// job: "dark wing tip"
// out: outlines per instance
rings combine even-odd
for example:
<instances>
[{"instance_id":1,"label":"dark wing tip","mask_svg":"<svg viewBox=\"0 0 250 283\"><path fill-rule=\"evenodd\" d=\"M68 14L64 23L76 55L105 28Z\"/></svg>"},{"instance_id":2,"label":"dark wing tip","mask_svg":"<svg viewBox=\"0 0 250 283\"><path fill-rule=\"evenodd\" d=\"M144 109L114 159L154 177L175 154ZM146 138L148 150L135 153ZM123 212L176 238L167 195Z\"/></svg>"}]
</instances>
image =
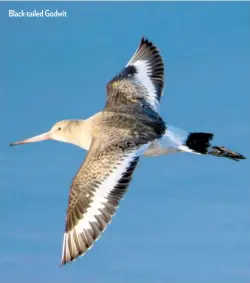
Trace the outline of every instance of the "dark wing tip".
<instances>
[{"instance_id":1,"label":"dark wing tip","mask_svg":"<svg viewBox=\"0 0 250 283\"><path fill-rule=\"evenodd\" d=\"M136 52L130 61L131 64L136 63L137 60L143 59L147 58L149 60L152 70L151 78L156 88L157 96L158 101L159 101L163 93L164 83L164 63L159 48L151 41L146 37L144 35L141 39L140 44Z\"/></svg>"},{"instance_id":2,"label":"dark wing tip","mask_svg":"<svg viewBox=\"0 0 250 283\"><path fill-rule=\"evenodd\" d=\"M152 50L157 50L155 51L159 52L159 49L154 45L152 41L150 41L147 37L143 36L141 39L141 40L138 50L143 46L144 46L149 49Z\"/></svg>"},{"instance_id":3,"label":"dark wing tip","mask_svg":"<svg viewBox=\"0 0 250 283\"><path fill-rule=\"evenodd\" d=\"M154 44L145 36L144 35L141 39L141 43L139 44L143 45L141 44L146 44L151 46Z\"/></svg>"},{"instance_id":4,"label":"dark wing tip","mask_svg":"<svg viewBox=\"0 0 250 283\"><path fill-rule=\"evenodd\" d=\"M144 36L141 38L141 44L140 42L141 46L143 44L148 44L149 42L148 38ZM150 43L152 44L151 41Z\"/></svg>"}]
</instances>

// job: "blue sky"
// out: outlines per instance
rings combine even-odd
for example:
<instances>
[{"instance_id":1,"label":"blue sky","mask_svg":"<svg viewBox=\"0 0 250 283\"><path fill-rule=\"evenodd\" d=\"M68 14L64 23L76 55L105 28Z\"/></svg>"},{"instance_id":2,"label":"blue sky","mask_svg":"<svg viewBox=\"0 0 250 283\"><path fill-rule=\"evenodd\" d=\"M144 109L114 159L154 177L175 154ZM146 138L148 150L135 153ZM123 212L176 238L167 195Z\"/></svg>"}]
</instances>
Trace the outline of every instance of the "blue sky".
<instances>
[{"instance_id":1,"label":"blue sky","mask_svg":"<svg viewBox=\"0 0 250 283\"><path fill-rule=\"evenodd\" d=\"M63 268L59 267L69 186L86 153L71 145L52 141L13 148L8 147L8 142L45 132L58 120L70 118L85 118L102 109L105 101L105 85L127 62L135 50L142 36L146 36L160 48L166 65L166 85L160 111L166 122L191 131L207 131L216 134L216 144L224 145L249 157L250 151L249 107L250 47L249 3L37 3L0 3L0 56L1 66L0 70L1 124L0 157L1 170L0 211L1 228L0 241L0 281L5 283L82 282L179 283L183 282L192 283L242 283L250 281L250 198L249 161L235 162L214 157L183 154L153 158L142 158L128 192L110 226L94 247L86 256ZM69 17L60 19L32 18L8 19L8 9L22 10L58 9L67 11Z\"/></svg>"}]
</instances>

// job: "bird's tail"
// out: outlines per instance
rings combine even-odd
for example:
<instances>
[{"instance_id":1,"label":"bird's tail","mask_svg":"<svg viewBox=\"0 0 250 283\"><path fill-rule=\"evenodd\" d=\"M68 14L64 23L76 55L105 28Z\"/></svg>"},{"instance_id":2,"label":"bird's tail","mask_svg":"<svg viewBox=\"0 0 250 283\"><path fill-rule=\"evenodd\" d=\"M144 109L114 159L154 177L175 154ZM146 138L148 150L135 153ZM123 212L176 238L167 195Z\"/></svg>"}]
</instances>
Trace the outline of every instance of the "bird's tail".
<instances>
[{"instance_id":1,"label":"bird's tail","mask_svg":"<svg viewBox=\"0 0 250 283\"><path fill-rule=\"evenodd\" d=\"M223 146L216 146L212 145L212 141L214 136L212 133L192 132L188 132L172 126L168 126L165 134L162 138L160 142L161 151L157 150L162 154L166 154L170 152L176 152L180 151L184 152L188 152L196 154L201 154L206 155L204 154L213 155L219 157L223 157L231 159L237 161L244 159L246 159L246 157L236 152L232 151L228 149ZM150 155L149 153L144 155Z\"/></svg>"},{"instance_id":2,"label":"bird's tail","mask_svg":"<svg viewBox=\"0 0 250 283\"><path fill-rule=\"evenodd\" d=\"M188 148L193 150L201 154L206 154L213 155L219 157L223 157L231 159L238 161L242 159L246 159L246 157L245 157L239 153L233 151L223 146L212 146L211 142L214 136L210 133L202 133L198 132L200 133L189 133L188 137L185 143Z\"/></svg>"},{"instance_id":3,"label":"bird's tail","mask_svg":"<svg viewBox=\"0 0 250 283\"><path fill-rule=\"evenodd\" d=\"M243 159L246 159L246 157L239 153L232 151L228 149L223 146L212 146L210 150L209 149L208 154L213 155L219 157L224 157L235 160L235 161L239 161Z\"/></svg>"}]
</instances>

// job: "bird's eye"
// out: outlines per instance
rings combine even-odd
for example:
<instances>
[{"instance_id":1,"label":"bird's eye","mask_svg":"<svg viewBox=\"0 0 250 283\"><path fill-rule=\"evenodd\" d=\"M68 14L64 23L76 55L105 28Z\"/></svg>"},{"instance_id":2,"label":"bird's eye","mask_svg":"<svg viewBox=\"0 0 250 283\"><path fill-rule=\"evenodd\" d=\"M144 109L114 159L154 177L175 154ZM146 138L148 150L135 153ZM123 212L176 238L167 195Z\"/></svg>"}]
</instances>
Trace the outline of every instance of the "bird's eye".
<instances>
[{"instance_id":1,"label":"bird's eye","mask_svg":"<svg viewBox=\"0 0 250 283\"><path fill-rule=\"evenodd\" d=\"M57 130L60 131L61 130L61 126L60 128L59 126Z\"/></svg>"}]
</instances>

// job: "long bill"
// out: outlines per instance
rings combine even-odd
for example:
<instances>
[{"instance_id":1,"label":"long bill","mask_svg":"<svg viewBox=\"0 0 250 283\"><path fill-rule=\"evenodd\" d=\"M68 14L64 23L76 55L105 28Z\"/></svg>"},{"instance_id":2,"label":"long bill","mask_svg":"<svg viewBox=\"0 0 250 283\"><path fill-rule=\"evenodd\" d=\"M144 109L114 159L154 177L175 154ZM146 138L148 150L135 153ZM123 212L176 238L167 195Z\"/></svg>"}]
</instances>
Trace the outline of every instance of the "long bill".
<instances>
[{"instance_id":1,"label":"long bill","mask_svg":"<svg viewBox=\"0 0 250 283\"><path fill-rule=\"evenodd\" d=\"M51 139L51 137L50 132L46 132L46 133L41 134L30 138L19 141L13 142L8 145L12 146L18 145L22 144L33 143L37 142Z\"/></svg>"}]
</instances>

